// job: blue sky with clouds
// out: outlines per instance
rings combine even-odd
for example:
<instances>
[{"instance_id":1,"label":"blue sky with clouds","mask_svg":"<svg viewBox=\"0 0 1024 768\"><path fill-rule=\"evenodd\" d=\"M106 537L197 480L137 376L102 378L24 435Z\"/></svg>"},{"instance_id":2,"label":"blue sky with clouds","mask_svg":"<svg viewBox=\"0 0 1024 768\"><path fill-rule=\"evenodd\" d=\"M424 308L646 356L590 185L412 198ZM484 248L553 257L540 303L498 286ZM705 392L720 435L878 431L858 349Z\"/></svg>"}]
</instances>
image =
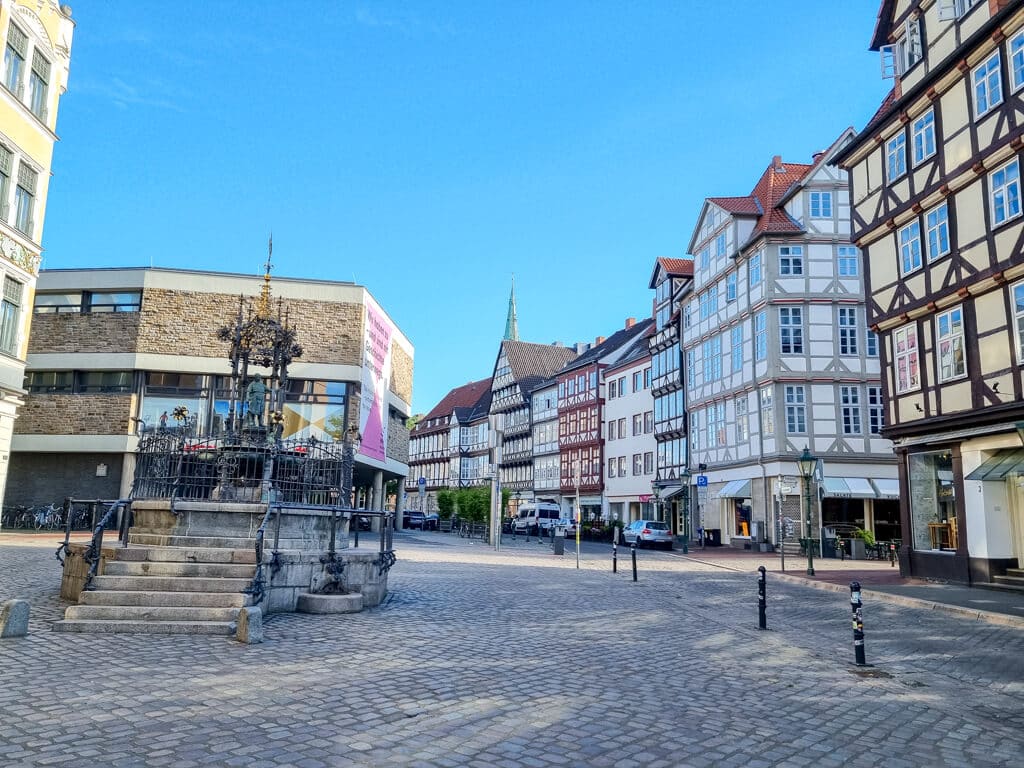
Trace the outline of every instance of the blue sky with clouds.
<instances>
[{"instance_id":1,"label":"blue sky with clouds","mask_svg":"<svg viewBox=\"0 0 1024 768\"><path fill-rule=\"evenodd\" d=\"M591 341L651 312L648 282L656 256L683 256L704 196L748 194L773 155L804 163L851 125L862 129L886 93L876 54L866 51L880 1L742 0L735 2L333 2L78 0L69 90L61 101L44 244L44 268L152 265L259 273L269 231L274 233L275 272L285 276L356 281L369 289L416 347L414 412L428 412L452 387L489 375L504 328L511 274L515 273L521 339L543 343Z\"/></svg>"}]
</instances>

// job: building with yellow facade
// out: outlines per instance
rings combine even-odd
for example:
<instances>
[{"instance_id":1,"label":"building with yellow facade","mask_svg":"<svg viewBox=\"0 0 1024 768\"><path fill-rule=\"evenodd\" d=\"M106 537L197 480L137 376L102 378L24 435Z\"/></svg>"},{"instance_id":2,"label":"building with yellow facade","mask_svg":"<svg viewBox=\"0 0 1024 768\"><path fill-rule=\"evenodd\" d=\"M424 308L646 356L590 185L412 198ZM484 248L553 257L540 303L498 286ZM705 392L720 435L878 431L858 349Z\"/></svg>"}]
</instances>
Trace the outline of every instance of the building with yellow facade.
<instances>
[{"instance_id":1,"label":"building with yellow facade","mask_svg":"<svg viewBox=\"0 0 1024 768\"><path fill-rule=\"evenodd\" d=\"M70 7L50 0L0 0L0 32L3 36L3 60L0 69L0 249L0 445L0 498L4 497L13 424L23 400L23 382L36 278L41 260L41 245L54 143L59 100L66 90L74 26Z\"/></svg>"}]
</instances>

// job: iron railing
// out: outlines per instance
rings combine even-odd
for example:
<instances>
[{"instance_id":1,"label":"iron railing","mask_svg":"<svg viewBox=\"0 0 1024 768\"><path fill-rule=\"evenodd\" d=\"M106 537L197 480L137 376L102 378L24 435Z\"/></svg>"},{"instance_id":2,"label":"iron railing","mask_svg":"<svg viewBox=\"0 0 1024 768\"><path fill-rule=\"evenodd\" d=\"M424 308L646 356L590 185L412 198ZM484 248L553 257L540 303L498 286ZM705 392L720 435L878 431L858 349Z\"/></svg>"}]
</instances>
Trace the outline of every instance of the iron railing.
<instances>
[{"instance_id":1,"label":"iron railing","mask_svg":"<svg viewBox=\"0 0 1024 768\"><path fill-rule=\"evenodd\" d=\"M82 590L90 590L94 589L92 582L97 573L98 567L101 560L104 531L115 524L119 526L119 536L124 546L127 546L131 499L120 499L111 503L106 512L94 528L90 544L84 555L84 559L89 565L89 570Z\"/></svg>"}]
</instances>

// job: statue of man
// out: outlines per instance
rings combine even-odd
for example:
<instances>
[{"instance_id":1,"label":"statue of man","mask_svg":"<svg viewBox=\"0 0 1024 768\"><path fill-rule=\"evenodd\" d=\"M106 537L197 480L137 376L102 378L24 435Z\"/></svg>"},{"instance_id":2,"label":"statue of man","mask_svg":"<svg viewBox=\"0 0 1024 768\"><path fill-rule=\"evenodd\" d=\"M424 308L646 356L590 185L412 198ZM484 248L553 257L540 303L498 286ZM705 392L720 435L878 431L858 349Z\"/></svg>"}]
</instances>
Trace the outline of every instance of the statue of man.
<instances>
[{"instance_id":1,"label":"statue of man","mask_svg":"<svg viewBox=\"0 0 1024 768\"><path fill-rule=\"evenodd\" d=\"M261 374L257 373L247 386L245 395L247 406L247 416L256 426L262 426L265 407L265 400L267 388L263 383Z\"/></svg>"}]
</instances>

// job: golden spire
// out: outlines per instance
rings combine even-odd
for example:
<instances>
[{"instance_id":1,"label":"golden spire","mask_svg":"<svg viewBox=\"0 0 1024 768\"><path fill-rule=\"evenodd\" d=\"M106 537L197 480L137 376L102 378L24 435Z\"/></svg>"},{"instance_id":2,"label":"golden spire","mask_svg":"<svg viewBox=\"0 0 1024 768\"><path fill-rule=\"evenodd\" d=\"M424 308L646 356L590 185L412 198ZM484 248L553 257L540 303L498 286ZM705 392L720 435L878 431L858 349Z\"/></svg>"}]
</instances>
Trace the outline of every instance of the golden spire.
<instances>
[{"instance_id":1,"label":"golden spire","mask_svg":"<svg viewBox=\"0 0 1024 768\"><path fill-rule=\"evenodd\" d=\"M271 278L270 274L272 265L271 263L272 251L272 232L268 244L268 257L265 266L264 282L261 291L261 295L257 301L256 314L258 318L267 319L271 318Z\"/></svg>"}]
</instances>

